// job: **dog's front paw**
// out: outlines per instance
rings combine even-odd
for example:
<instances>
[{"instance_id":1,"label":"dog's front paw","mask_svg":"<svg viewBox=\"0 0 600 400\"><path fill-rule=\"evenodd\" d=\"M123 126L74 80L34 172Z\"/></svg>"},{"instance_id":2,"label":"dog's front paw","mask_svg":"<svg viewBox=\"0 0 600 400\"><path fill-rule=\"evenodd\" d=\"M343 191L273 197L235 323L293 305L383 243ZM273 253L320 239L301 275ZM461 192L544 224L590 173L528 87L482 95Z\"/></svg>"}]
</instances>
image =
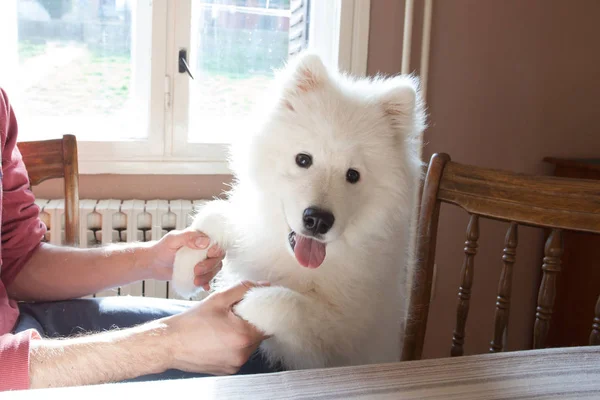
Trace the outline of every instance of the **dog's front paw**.
<instances>
[{"instance_id":1,"label":"dog's front paw","mask_svg":"<svg viewBox=\"0 0 600 400\"><path fill-rule=\"evenodd\" d=\"M194 284L194 269L196 264L205 260L207 256L207 250L200 250L183 247L178 250L175 256L172 278L171 282L174 289L179 295L185 298L190 298L194 296L203 289Z\"/></svg>"},{"instance_id":2,"label":"dog's front paw","mask_svg":"<svg viewBox=\"0 0 600 400\"><path fill-rule=\"evenodd\" d=\"M222 248L226 250L230 246L234 236L231 230L231 225L230 221L231 215L231 205L227 202L223 200L215 200L208 202L199 209L191 224L191 228L203 233L211 238L211 244L217 244Z\"/></svg>"},{"instance_id":3,"label":"dog's front paw","mask_svg":"<svg viewBox=\"0 0 600 400\"><path fill-rule=\"evenodd\" d=\"M298 314L302 308L301 304L302 300L300 294L284 287L276 287L263 287L253 288L248 291L240 302L234 306L233 310L236 315L253 325L267 335L280 335L295 329L294 327L299 321Z\"/></svg>"},{"instance_id":4,"label":"dog's front paw","mask_svg":"<svg viewBox=\"0 0 600 400\"><path fill-rule=\"evenodd\" d=\"M209 248L216 244L225 250L230 246L231 234L229 230L228 215L228 203L221 200L215 200L207 203L202 207L194 218L191 227L194 229L207 235L211 240ZM208 249L204 250L191 249L187 247L183 247L177 251L175 258L171 283L175 291L180 295L187 298L194 296L203 289L194 285L194 267L200 262L204 261L207 257Z\"/></svg>"},{"instance_id":5,"label":"dog's front paw","mask_svg":"<svg viewBox=\"0 0 600 400\"><path fill-rule=\"evenodd\" d=\"M321 330L326 328L318 317L319 311L315 308L310 299L299 293L283 287L263 287L250 289L244 297L233 309L234 313L254 326L270 338L262 342L261 350L270 363L282 363L286 368L293 369L318 368L326 366L328 355L323 347L324 337Z\"/></svg>"}]
</instances>

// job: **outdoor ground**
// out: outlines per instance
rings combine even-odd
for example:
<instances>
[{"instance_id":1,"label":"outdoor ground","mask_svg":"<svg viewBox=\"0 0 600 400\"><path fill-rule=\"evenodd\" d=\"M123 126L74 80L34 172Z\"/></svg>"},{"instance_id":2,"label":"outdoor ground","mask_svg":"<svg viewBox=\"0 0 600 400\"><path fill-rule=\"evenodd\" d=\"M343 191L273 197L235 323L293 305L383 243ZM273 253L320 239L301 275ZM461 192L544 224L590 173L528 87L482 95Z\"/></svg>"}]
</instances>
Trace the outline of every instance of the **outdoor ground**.
<instances>
[{"instance_id":1,"label":"outdoor ground","mask_svg":"<svg viewBox=\"0 0 600 400\"><path fill-rule=\"evenodd\" d=\"M146 134L142 131L136 131L135 127L140 115L127 107L132 81L130 55L108 54L104 52L91 50L83 44L51 41L41 44L20 40L19 47L21 86L26 98L27 114L36 118L37 126L54 127L61 121L61 130L76 130L80 139L108 140L117 136L123 138L128 134L130 139ZM263 92L270 81L272 75L263 71L240 73L231 73L233 66L221 65L212 63L204 69L193 72L195 80L191 81L192 101L190 107L192 118L191 141L203 140L212 137L214 141L220 139L214 136L222 134L224 123L231 122L237 117L242 117L250 111L257 95ZM83 128L98 126L107 126L100 138L96 130Z\"/></svg>"}]
</instances>

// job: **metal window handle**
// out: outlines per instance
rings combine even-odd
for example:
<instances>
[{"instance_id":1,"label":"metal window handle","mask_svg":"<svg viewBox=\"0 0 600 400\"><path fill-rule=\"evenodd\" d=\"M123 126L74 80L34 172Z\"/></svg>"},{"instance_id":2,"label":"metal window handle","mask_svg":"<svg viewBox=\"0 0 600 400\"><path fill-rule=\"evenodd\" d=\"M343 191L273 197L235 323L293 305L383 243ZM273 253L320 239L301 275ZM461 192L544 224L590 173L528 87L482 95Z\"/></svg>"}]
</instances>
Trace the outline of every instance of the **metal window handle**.
<instances>
[{"instance_id":1,"label":"metal window handle","mask_svg":"<svg viewBox=\"0 0 600 400\"><path fill-rule=\"evenodd\" d=\"M187 74L192 78L190 79L194 79L194 78L187 63L187 52L184 48L179 51L179 73L183 73L187 72Z\"/></svg>"}]
</instances>

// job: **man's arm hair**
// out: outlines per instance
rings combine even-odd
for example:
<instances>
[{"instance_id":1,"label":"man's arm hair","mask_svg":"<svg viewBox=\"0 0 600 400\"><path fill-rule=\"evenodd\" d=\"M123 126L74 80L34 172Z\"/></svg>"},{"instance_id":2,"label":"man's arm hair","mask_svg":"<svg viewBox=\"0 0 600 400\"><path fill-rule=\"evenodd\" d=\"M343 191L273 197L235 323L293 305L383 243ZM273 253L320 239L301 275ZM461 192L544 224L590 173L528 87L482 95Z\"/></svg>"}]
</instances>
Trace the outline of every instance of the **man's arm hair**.
<instances>
[{"instance_id":1,"label":"man's arm hair","mask_svg":"<svg viewBox=\"0 0 600 400\"><path fill-rule=\"evenodd\" d=\"M113 244L98 248L78 248L42 243L12 282L7 288L10 296L17 300L50 301L82 297L94 293L141 280L150 278L151 271L140 258L140 254L146 250L150 243L141 243Z\"/></svg>"},{"instance_id":2,"label":"man's arm hair","mask_svg":"<svg viewBox=\"0 0 600 400\"><path fill-rule=\"evenodd\" d=\"M167 369L172 352L168 347L167 326L158 320L137 327L85 335L63 339L45 339L32 341L30 353L30 384L32 389L53 387L76 386L116 382L148 374L161 373Z\"/></svg>"}]
</instances>

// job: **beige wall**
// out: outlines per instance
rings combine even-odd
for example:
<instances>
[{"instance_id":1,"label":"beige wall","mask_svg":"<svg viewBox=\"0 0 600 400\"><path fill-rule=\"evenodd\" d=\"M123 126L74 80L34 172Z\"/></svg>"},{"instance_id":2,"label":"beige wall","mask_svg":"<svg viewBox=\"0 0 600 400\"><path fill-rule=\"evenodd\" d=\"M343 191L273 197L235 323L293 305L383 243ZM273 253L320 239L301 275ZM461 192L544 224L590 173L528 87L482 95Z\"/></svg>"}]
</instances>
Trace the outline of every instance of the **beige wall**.
<instances>
[{"instance_id":1,"label":"beige wall","mask_svg":"<svg viewBox=\"0 0 600 400\"><path fill-rule=\"evenodd\" d=\"M551 168L542 161L543 156L600 157L600 132L597 127L600 105L600 25L597 20L600 10L600 2L593 0L570 2L559 0L439 0L434 2L433 27L431 41L430 76L427 95L431 127L426 131L424 156L427 160L435 152L447 152L457 161L495 168L504 168L527 173L551 173ZM465 213L448 206L442 208L437 253L437 281L426 340L424 357L440 357L449 355L467 221ZM492 320L506 224L486 222L480 225L481 237L479 251L476 261L472 303L467 326L466 353L486 352L492 333ZM519 239L508 345L508 349L519 349L529 345L531 334L530 324L534 313L536 280L541 260L542 239L538 230L521 229ZM370 45L369 72L396 72L400 70L401 26L397 19L403 14L404 2L375 0L373 4L373 25ZM418 52L420 25L413 43ZM422 12L422 0L416 0L416 13ZM413 55L413 67L418 69L418 55ZM391 32L394 40L383 40L387 32Z\"/></svg>"},{"instance_id":2,"label":"beige wall","mask_svg":"<svg viewBox=\"0 0 600 400\"><path fill-rule=\"evenodd\" d=\"M212 175L206 176L196 175L89 175L80 177L80 198L97 199L139 199L143 200L160 199L177 199L196 200L210 198L227 190L232 178L228 175ZM62 196L62 180L45 181L33 190L36 196L46 198L57 198Z\"/></svg>"},{"instance_id":3,"label":"beige wall","mask_svg":"<svg viewBox=\"0 0 600 400\"><path fill-rule=\"evenodd\" d=\"M596 127L600 106L600 29L597 18L600 13L600 0L582 0L570 2L562 0L436 0L434 6L428 101L431 125L426 134L425 156L428 160L433 152L447 152L457 161L530 173L549 173L550 169L541 160L546 155L575 157L598 156L600 151L600 134ZM443 206L440 222L437 259L438 273L425 349L424 357L443 357L449 354L467 218L464 213ZM193 199L219 194L229 177L106 176L81 176L81 196L91 198L178 198ZM466 353L485 352L490 341L496 288L506 225L484 221L480 226L481 235L467 335ZM509 350L527 347L531 334L529 326L534 311L536 275L539 269L542 244L540 234L531 229L522 229L520 233L510 325ZM369 72L396 73L400 71L404 6L403 0L372 0ZM411 66L418 70L420 34L421 25L417 17ZM35 191L40 197L59 194L57 184L47 183ZM416 17L422 16L422 0L416 0Z\"/></svg>"}]
</instances>

